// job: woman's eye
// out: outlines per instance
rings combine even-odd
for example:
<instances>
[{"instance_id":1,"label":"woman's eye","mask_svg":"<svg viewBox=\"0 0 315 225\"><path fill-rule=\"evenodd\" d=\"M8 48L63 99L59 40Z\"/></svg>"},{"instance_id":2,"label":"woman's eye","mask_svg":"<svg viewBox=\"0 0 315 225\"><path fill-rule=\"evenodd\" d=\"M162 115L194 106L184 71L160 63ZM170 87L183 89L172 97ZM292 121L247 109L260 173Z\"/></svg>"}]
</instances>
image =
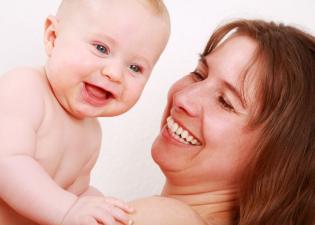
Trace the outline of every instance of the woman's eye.
<instances>
[{"instance_id":1,"label":"woman's eye","mask_svg":"<svg viewBox=\"0 0 315 225\"><path fill-rule=\"evenodd\" d=\"M193 75L194 80L199 81L201 81L205 79L205 76L201 74L201 73L196 70L192 72L191 71L192 77Z\"/></svg>"},{"instance_id":2,"label":"woman's eye","mask_svg":"<svg viewBox=\"0 0 315 225\"><path fill-rule=\"evenodd\" d=\"M131 70L136 73L142 72L141 71L141 67L137 65L130 65L129 68Z\"/></svg>"},{"instance_id":3,"label":"woman's eye","mask_svg":"<svg viewBox=\"0 0 315 225\"><path fill-rule=\"evenodd\" d=\"M218 100L222 107L227 110L230 111L235 112L235 110L233 106L227 101L223 98L225 97L220 96Z\"/></svg>"},{"instance_id":4,"label":"woman's eye","mask_svg":"<svg viewBox=\"0 0 315 225\"><path fill-rule=\"evenodd\" d=\"M109 54L109 49L103 45L98 44L94 45L96 46L96 48L100 53L105 54Z\"/></svg>"}]
</instances>

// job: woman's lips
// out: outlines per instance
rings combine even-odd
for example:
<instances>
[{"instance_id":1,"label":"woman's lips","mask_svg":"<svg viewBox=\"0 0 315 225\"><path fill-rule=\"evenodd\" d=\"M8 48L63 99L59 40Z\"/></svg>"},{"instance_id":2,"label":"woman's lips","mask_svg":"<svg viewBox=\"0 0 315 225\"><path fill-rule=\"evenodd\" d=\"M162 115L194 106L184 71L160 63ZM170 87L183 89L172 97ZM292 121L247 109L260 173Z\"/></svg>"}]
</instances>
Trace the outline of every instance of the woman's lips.
<instances>
[{"instance_id":1,"label":"woman's lips","mask_svg":"<svg viewBox=\"0 0 315 225\"><path fill-rule=\"evenodd\" d=\"M201 146L200 142L197 139L193 138L186 139L181 137L181 135L175 134L177 133L173 131L172 127L169 123L165 124L161 131L162 136L172 143L178 145L182 147L191 147L195 146L197 147ZM195 140L197 141L192 141Z\"/></svg>"},{"instance_id":2,"label":"woman's lips","mask_svg":"<svg viewBox=\"0 0 315 225\"><path fill-rule=\"evenodd\" d=\"M83 91L83 99L90 104L94 106L100 107L106 105L113 97L113 95L109 92L101 88L91 84L85 83L84 82Z\"/></svg>"},{"instance_id":3,"label":"woman's lips","mask_svg":"<svg viewBox=\"0 0 315 225\"><path fill-rule=\"evenodd\" d=\"M174 120L170 115L167 119L167 123L166 128L171 137L180 142L181 143L188 145L200 146L201 145L200 141L196 140L198 139L192 135L189 131L182 127L176 122Z\"/></svg>"}]
</instances>

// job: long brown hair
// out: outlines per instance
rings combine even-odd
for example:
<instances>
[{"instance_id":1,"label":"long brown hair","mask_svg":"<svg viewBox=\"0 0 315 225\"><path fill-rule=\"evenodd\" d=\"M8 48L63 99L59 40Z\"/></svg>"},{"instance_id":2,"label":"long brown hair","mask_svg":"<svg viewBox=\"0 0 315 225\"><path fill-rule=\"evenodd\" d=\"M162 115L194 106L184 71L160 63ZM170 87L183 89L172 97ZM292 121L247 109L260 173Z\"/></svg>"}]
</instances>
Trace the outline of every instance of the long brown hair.
<instances>
[{"instance_id":1,"label":"long brown hair","mask_svg":"<svg viewBox=\"0 0 315 225\"><path fill-rule=\"evenodd\" d=\"M231 33L249 36L257 42L258 48L253 62L259 67L259 82L257 82L257 92L258 106L250 123L251 127L262 126L262 134L248 166L240 187L239 210L236 224L243 225L315 225L315 203L315 40L314 36L294 27L258 20L238 20L220 27L211 37L203 53L204 57L214 50L219 43Z\"/></svg>"}]
</instances>

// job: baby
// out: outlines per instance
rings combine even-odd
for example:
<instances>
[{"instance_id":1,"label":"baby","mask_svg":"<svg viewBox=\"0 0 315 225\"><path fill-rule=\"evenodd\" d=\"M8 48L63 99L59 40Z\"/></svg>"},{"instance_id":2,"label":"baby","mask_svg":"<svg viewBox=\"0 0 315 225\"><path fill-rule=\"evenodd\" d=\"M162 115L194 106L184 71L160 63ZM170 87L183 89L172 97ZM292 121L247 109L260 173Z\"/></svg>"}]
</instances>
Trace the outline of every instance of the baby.
<instances>
[{"instance_id":1,"label":"baby","mask_svg":"<svg viewBox=\"0 0 315 225\"><path fill-rule=\"evenodd\" d=\"M95 225L100 224L113 225L119 223L126 224L130 223L128 214L133 210L124 203L114 198L105 197L98 191L89 185L91 171L99 154L101 139L101 129L96 117L116 116L129 110L138 100L155 64L166 45L169 35L169 19L167 11L161 0L63 0L55 16L49 16L46 21L44 38L47 61L43 68L22 68L16 69L0 77L0 220L0 225L29 225L33 224L52 225Z\"/></svg>"}]
</instances>

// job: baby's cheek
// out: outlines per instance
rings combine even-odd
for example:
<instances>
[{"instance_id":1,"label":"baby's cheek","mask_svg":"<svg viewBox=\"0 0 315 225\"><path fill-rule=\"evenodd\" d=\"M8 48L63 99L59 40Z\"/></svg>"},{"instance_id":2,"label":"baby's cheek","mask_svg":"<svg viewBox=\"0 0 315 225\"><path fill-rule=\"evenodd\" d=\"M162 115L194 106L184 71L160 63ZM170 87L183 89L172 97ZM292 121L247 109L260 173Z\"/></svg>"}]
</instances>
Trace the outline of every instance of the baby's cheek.
<instances>
[{"instance_id":1,"label":"baby's cheek","mask_svg":"<svg viewBox=\"0 0 315 225\"><path fill-rule=\"evenodd\" d=\"M126 98L128 98L128 103L130 106L131 107L138 101L142 94L146 83L144 80L142 80L129 86L125 93L126 94Z\"/></svg>"},{"instance_id":2,"label":"baby's cheek","mask_svg":"<svg viewBox=\"0 0 315 225\"><path fill-rule=\"evenodd\" d=\"M72 71L76 71L79 73L77 74L85 73L88 75L92 68L94 67L92 61L87 59L83 56L76 56L71 59L67 58L63 60L64 61L59 64L63 64L63 68L65 69L67 68Z\"/></svg>"},{"instance_id":3,"label":"baby's cheek","mask_svg":"<svg viewBox=\"0 0 315 225\"><path fill-rule=\"evenodd\" d=\"M132 108L138 101L142 93L143 92L137 92L137 94L135 90L134 92L129 94L126 99L125 104L126 110L128 110Z\"/></svg>"}]
</instances>

